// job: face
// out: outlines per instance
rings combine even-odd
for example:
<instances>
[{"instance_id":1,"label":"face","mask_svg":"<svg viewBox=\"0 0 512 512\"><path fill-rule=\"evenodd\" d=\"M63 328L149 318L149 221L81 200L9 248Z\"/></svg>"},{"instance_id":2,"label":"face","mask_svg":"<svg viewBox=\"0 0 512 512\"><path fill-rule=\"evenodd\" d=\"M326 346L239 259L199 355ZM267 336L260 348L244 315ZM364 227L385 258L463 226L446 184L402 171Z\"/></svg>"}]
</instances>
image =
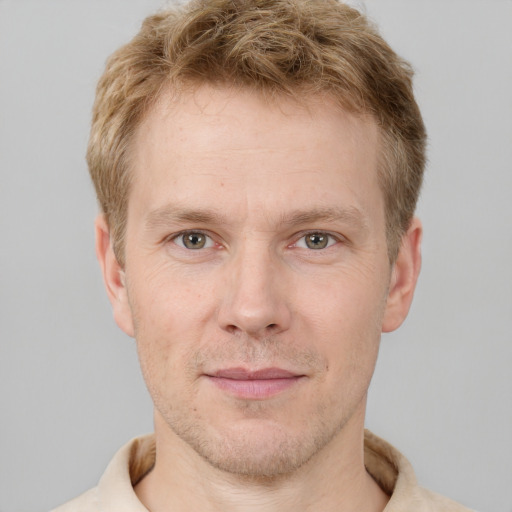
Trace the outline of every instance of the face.
<instances>
[{"instance_id":1,"label":"face","mask_svg":"<svg viewBox=\"0 0 512 512\"><path fill-rule=\"evenodd\" d=\"M291 472L336 443L349 428L362 430L366 394L377 356L381 331L394 329L404 318L410 301L403 284L418 274L411 264L416 239L392 267L387 256L383 197L377 182L379 135L375 122L340 111L328 98L311 98L307 109L285 99L271 105L253 93L203 87L175 102L164 96L141 125L133 149L133 183L129 202L125 250L126 262L123 272L116 265L104 223L98 222L98 252L118 325L136 339L143 373L155 406L157 433L178 439L212 465L232 473L269 476Z\"/></svg>"}]
</instances>

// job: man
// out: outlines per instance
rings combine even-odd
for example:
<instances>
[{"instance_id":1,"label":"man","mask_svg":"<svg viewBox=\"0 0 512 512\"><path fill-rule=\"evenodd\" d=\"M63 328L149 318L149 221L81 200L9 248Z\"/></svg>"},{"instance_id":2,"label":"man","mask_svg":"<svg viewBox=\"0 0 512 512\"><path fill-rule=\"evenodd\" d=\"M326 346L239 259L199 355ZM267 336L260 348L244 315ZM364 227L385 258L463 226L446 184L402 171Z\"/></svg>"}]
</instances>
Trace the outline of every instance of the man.
<instances>
[{"instance_id":1,"label":"man","mask_svg":"<svg viewBox=\"0 0 512 512\"><path fill-rule=\"evenodd\" d=\"M57 511L183 511L188 510L257 511L387 511L466 510L460 505L418 487L408 462L392 447L363 429L366 399L382 333L397 329L408 313L420 268L421 223L414 216L425 160L425 129L412 93L411 71L357 11L333 0L204 0L148 18L134 40L113 55L98 87L87 159L102 211L96 222L97 253L116 321L123 331L136 339L142 370L154 404L155 435L133 440L117 454L96 487Z\"/></svg>"}]
</instances>

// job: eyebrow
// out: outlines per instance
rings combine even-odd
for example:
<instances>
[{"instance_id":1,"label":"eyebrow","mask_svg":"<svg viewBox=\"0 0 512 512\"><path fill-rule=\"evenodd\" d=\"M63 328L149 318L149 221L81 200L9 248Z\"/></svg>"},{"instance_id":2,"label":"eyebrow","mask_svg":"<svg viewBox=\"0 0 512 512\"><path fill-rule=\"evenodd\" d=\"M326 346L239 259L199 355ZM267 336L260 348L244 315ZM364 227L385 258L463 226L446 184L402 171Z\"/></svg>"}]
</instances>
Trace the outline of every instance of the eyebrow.
<instances>
[{"instance_id":1,"label":"eyebrow","mask_svg":"<svg viewBox=\"0 0 512 512\"><path fill-rule=\"evenodd\" d=\"M176 206L164 206L164 207L151 211L147 216L145 223L146 228L150 230L155 228L164 227L174 223L186 223L209 224L224 224L227 220L223 215L218 212L209 210L181 208Z\"/></svg>"},{"instance_id":2,"label":"eyebrow","mask_svg":"<svg viewBox=\"0 0 512 512\"><path fill-rule=\"evenodd\" d=\"M297 209L279 216L278 225L288 228L299 225L312 224L319 222L342 222L364 231L368 230L368 223L366 217L358 208L352 206L348 207L317 207L305 210ZM177 223L185 223L223 225L227 224L232 220L222 212L215 210L196 208L192 209L175 205L168 205L149 212L145 221L146 228L150 230L171 225Z\"/></svg>"},{"instance_id":3,"label":"eyebrow","mask_svg":"<svg viewBox=\"0 0 512 512\"><path fill-rule=\"evenodd\" d=\"M305 224L311 224L317 222L342 222L364 230L368 230L368 224L366 218L358 208L352 206L350 207L321 207L308 210L297 210L283 216L280 221L282 225L291 226Z\"/></svg>"}]
</instances>

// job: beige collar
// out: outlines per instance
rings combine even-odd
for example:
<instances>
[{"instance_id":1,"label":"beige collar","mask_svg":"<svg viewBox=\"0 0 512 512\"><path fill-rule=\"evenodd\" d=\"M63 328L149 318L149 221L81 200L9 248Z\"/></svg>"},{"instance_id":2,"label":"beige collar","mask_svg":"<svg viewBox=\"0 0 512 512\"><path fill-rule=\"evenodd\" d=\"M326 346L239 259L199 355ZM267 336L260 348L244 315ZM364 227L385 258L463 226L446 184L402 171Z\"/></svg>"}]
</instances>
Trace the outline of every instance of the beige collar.
<instances>
[{"instance_id":1,"label":"beige collar","mask_svg":"<svg viewBox=\"0 0 512 512\"><path fill-rule=\"evenodd\" d=\"M383 512L418 512L437 511L464 512L469 510L452 501L418 487L412 466L401 453L389 444L368 431L365 431L365 467L374 479L391 498ZM155 444L154 435L146 435L132 440L119 450L107 468L96 489L98 503L102 510L119 510L121 505L125 512L148 512L136 496L133 486L142 479L153 466L155 461Z\"/></svg>"}]
</instances>

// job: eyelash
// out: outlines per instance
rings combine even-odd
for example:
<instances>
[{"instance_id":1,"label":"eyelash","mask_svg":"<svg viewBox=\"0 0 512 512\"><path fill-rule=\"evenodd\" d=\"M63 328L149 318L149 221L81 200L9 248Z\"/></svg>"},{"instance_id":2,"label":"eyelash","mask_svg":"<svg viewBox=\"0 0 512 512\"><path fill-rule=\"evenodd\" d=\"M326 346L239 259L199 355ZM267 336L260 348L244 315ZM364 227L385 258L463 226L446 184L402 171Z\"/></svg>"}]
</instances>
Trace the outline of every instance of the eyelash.
<instances>
[{"instance_id":1,"label":"eyelash","mask_svg":"<svg viewBox=\"0 0 512 512\"><path fill-rule=\"evenodd\" d=\"M215 243L212 237L203 230L185 230L167 238L168 241L171 241L183 249L192 251L195 250L208 249L213 247ZM328 232L316 230L318 231L309 231L301 234L289 247L296 247L306 249L313 251L322 251L340 242L340 237L334 235ZM184 243L180 243L177 241L182 241L184 236L189 235L193 235L195 234L206 237L205 247L201 247L197 249L193 249L186 247ZM326 246L315 249L307 246L307 237L313 235L326 236L328 239ZM304 240L304 246L302 247L298 246L299 242Z\"/></svg>"},{"instance_id":2,"label":"eyelash","mask_svg":"<svg viewBox=\"0 0 512 512\"><path fill-rule=\"evenodd\" d=\"M215 243L212 237L202 230L185 230L169 237L167 240L171 241L183 249L192 251L195 250L185 247L184 243L178 243L178 240L182 240L187 235L192 235L196 234L204 237L207 239L206 243L210 246L198 248L200 249L194 249L197 250L208 248L212 248Z\"/></svg>"},{"instance_id":3,"label":"eyelash","mask_svg":"<svg viewBox=\"0 0 512 512\"><path fill-rule=\"evenodd\" d=\"M316 231L311 231L304 233L302 233L300 237L292 244L292 247L297 247L299 242L303 240L306 247L298 247L301 248L308 249L312 251L321 251L327 249L332 246L341 241L339 236L336 236L330 233L325 231L315 230ZM307 237L314 235L324 236L328 238L327 244L325 247L314 249L310 247L307 247Z\"/></svg>"}]
</instances>

